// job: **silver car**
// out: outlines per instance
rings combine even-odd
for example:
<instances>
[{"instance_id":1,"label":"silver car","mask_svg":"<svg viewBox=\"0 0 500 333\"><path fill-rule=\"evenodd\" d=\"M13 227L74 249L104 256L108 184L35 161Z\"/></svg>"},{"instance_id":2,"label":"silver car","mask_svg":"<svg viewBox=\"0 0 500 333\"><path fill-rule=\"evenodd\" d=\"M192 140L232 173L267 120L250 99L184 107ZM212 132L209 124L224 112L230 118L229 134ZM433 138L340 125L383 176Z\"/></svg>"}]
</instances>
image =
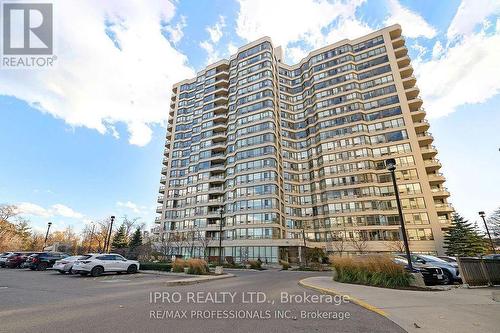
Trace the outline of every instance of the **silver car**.
<instances>
[{"instance_id":1,"label":"silver car","mask_svg":"<svg viewBox=\"0 0 500 333\"><path fill-rule=\"evenodd\" d=\"M435 266L441 268L444 274L448 284L452 284L456 281L461 282L461 278L458 267L458 264L454 263L451 263L437 257L431 255L415 254L411 254L412 263L413 262Z\"/></svg>"},{"instance_id":2,"label":"silver car","mask_svg":"<svg viewBox=\"0 0 500 333\"><path fill-rule=\"evenodd\" d=\"M54 266L52 268L53 270L57 270L59 273L64 274L68 273L71 274L73 273L72 268L75 261L79 260L83 260L87 259L91 257L91 255L79 255L75 256L72 256L64 258L55 262Z\"/></svg>"}]
</instances>

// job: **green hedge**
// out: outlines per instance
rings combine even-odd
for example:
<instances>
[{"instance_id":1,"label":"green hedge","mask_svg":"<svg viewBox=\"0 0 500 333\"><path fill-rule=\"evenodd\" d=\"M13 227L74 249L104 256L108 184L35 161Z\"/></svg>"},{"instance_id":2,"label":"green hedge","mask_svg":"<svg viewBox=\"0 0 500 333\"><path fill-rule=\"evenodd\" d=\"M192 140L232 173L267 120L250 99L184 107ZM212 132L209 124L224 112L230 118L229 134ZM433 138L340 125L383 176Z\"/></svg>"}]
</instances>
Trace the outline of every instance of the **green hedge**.
<instances>
[{"instance_id":1,"label":"green hedge","mask_svg":"<svg viewBox=\"0 0 500 333\"><path fill-rule=\"evenodd\" d=\"M172 264L170 263L153 263L147 262L149 263L141 263L140 265L140 269L143 270L149 270L162 271L166 271L170 272L172 267Z\"/></svg>"}]
</instances>

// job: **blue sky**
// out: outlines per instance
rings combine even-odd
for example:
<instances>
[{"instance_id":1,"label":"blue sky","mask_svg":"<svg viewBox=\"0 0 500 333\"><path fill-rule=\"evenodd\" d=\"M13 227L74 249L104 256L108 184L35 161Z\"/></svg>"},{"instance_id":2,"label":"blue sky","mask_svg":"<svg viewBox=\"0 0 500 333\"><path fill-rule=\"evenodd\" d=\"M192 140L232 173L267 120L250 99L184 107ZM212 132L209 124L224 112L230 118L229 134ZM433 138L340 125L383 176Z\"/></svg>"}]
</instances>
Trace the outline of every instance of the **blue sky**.
<instances>
[{"instance_id":1,"label":"blue sky","mask_svg":"<svg viewBox=\"0 0 500 333\"><path fill-rule=\"evenodd\" d=\"M58 59L55 68L34 70L14 70L0 68L0 203L18 204L25 215L33 221L37 230L43 230L47 221L53 221L55 230L71 225L77 229L92 220L115 214L141 217L143 222L150 223L154 219L171 84L193 75L207 64L235 52L242 45L264 35L270 36L276 45L283 45L287 63L297 62L311 50L345 38L354 38L387 25L399 22L402 26L430 121L432 131L455 209L474 222L480 209L490 212L500 205L500 110L500 68L497 57L500 52L500 1L434 1L360 0L351 2L322 0L230 1L150 1L147 6L141 1L65 1L55 1L55 49Z\"/></svg>"}]
</instances>

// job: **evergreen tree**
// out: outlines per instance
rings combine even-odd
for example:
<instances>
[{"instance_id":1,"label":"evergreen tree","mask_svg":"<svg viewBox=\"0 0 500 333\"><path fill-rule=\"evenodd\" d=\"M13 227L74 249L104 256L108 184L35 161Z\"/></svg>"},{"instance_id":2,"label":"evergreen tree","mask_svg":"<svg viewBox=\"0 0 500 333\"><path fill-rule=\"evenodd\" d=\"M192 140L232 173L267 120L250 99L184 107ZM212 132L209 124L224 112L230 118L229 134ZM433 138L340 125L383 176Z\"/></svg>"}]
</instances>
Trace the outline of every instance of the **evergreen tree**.
<instances>
[{"instance_id":1,"label":"evergreen tree","mask_svg":"<svg viewBox=\"0 0 500 333\"><path fill-rule=\"evenodd\" d=\"M128 245L126 231L125 225L122 224L117 232L114 236L111 245L112 249L117 249L126 248Z\"/></svg>"},{"instance_id":2,"label":"evergreen tree","mask_svg":"<svg viewBox=\"0 0 500 333\"><path fill-rule=\"evenodd\" d=\"M452 256L464 257L465 256L475 256L479 254L483 254L485 251L485 245L484 238L480 235L475 227L461 216L459 214L455 213L452 218L452 225L446 232L444 236L444 245L446 249L446 254Z\"/></svg>"},{"instance_id":3,"label":"evergreen tree","mask_svg":"<svg viewBox=\"0 0 500 333\"><path fill-rule=\"evenodd\" d=\"M140 228L137 228L133 234L129 244L129 246L131 250L136 248L142 245L143 242L142 235Z\"/></svg>"}]
</instances>

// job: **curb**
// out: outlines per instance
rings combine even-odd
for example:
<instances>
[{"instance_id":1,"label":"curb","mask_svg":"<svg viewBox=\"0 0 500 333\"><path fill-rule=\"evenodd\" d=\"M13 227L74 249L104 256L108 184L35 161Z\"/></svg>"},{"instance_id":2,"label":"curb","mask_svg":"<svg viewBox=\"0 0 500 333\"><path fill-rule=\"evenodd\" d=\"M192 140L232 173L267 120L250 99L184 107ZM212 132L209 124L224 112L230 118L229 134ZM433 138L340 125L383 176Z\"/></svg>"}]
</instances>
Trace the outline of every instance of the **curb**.
<instances>
[{"instance_id":1,"label":"curb","mask_svg":"<svg viewBox=\"0 0 500 333\"><path fill-rule=\"evenodd\" d=\"M223 274L225 275L211 276L205 276L189 278L177 280L169 281L165 282L165 285L170 286L176 286L191 285L200 283L229 278L235 277L235 275L231 274Z\"/></svg>"},{"instance_id":2,"label":"curb","mask_svg":"<svg viewBox=\"0 0 500 333\"><path fill-rule=\"evenodd\" d=\"M366 309L376 313L390 319L387 313L379 308L357 298L351 296L351 295L344 293L338 291L330 288L324 288L305 282L306 278L299 281L298 284L303 287L315 290L324 293L333 295L348 296L350 301Z\"/></svg>"}]
</instances>

